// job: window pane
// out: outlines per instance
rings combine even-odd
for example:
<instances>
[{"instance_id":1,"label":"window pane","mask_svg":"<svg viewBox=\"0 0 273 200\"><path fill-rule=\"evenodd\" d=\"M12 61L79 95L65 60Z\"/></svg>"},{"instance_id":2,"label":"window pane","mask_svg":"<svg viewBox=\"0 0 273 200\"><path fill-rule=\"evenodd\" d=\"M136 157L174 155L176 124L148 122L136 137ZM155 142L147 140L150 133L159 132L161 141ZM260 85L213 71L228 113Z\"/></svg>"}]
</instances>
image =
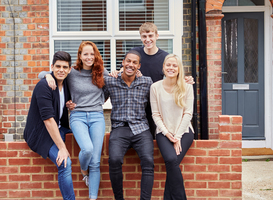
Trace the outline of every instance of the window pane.
<instances>
[{"instance_id":1,"label":"window pane","mask_svg":"<svg viewBox=\"0 0 273 200\"><path fill-rule=\"evenodd\" d=\"M225 0L224 4L222 5L225 6L264 6L265 4L264 5L264 0Z\"/></svg>"},{"instance_id":2,"label":"window pane","mask_svg":"<svg viewBox=\"0 0 273 200\"><path fill-rule=\"evenodd\" d=\"M131 48L139 46L142 46L142 42L139 40L117 40L116 43L116 64L118 71L120 68L120 66L124 57L125 53L129 51ZM157 46L165 51L169 53L172 53L173 49L173 41L170 39L166 39L164 40L157 40Z\"/></svg>"},{"instance_id":3,"label":"window pane","mask_svg":"<svg viewBox=\"0 0 273 200\"><path fill-rule=\"evenodd\" d=\"M145 22L152 22L157 25L159 31L160 30L169 30L169 1L167 0L119 0L119 30L122 31L135 31L139 30L140 25L144 23Z\"/></svg>"},{"instance_id":4,"label":"window pane","mask_svg":"<svg viewBox=\"0 0 273 200\"><path fill-rule=\"evenodd\" d=\"M245 63L244 70L245 74L244 77L244 81L247 83L257 83L258 81L258 20L256 19L249 19L245 18L244 21L244 65Z\"/></svg>"},{"instance_id":5,"label":"window pane","mask_svg":"<svg viewBox=\"0 0 273 200\"><path fill-rule=\"evenodd\" d=\"M226 74L224 74L224 82L227 83L237 83L238 81L238 75L237 77L238 71L238 54L237 50L238 42L237 27L238 23L237 19L230 19L232 20L228 20L224 21L224 25L223 29L224 33L224 72L226 72Z\"/></svg>"},{"instance_id":6,"label":"window pane","mask_svg":"<svg viewBox=\"0 0 273 200\"><path fill-rule=\"evenodd\" d=\"M81 45L82 40L55 40L54 43L54 52L60 51L64 51L69 52L72 58L72 65L74 65L76 61L77 57L77 54L80 43ZM99 51L100 51L102 58L104 62L104 66L109 72L111 71L110 66L110 41L108 40L92 40L97 46Z\"/></svg>"},{"instance_id":7,"label":"window pane","mask_svg":"<svg viewBox=\"0 0 273 200\"><path fill-rule=\"evenodd\" d=\"M107 25L106 0L95 1L93 0L57 0L57 30L60 31L107 31Z\"/></svg>"}]
</instances>

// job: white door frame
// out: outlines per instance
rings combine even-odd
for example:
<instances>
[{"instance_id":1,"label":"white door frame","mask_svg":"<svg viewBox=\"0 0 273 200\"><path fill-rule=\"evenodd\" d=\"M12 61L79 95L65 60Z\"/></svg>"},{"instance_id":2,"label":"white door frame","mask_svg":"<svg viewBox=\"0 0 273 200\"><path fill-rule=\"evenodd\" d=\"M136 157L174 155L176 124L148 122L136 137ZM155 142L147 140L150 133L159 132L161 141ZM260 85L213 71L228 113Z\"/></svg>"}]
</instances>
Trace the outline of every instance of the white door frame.
<instances>
[{"instance_id":1,"label":"white door frame","mask_svg":"<svg viewBox=\"0 0 273 200\"><path fill-rule=\"evenodd\" d=\"M265 124L265 140L242 140L242 148L269 148L273 149L273 114L272 116L273 110L273 80L272 82L273 74L272 66L273 64L272 55L273 51L273 47L272 43L273 39L272 33L273 25L271 16L272 12L272 7L269 1L265 0L265 6L222 6L222 13L233 12L264 12L264 90L265 100L264 105L265 110L264 114Z\"/></svg>"}]
</instances>

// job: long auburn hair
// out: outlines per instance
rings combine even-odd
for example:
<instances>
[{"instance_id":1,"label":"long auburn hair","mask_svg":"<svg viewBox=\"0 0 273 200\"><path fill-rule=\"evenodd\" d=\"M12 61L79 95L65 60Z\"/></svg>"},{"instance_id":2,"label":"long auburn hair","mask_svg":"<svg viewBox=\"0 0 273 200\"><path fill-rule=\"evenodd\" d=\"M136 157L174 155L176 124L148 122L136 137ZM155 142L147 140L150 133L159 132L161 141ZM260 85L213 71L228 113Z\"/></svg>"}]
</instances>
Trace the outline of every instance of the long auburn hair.
<instances>
[{"instance_id":1,"label":"long auburn hair","mask_svg":"<svg viewBox=\"0 0 273 200\"><path fill-rule=\"evenodd\" d=\"M102 88L104 85L103 73L104 71L103 61L100 53L97 47L93 42L89 41L84 41L80 44L77 55L76 66L73 68L80 71L82 68L83 70L83 64L81 59L80 58L84 46L85 46L89 45L93 47L94 53L95 56L91 74L92 76L92 83L98 87L98 88Z\"/></svg>"},{"instance_id":2,"label":"long auburn hair","mask_svg":"<svg viewBox=\"0 0 273 200\"><path fill-rule=\"evenodd\" d=\"M182 108L185 106L186 87L186 85L184 77L184 70L181 59L176 55L174 54L170 54L165 57L165 59L163 65L165 65L166 61L170 58L175 58L177 62L178 68L178 72L176 84L173 89L174 98L176 105L177 105Z\"/></svg>"}]
</instances>

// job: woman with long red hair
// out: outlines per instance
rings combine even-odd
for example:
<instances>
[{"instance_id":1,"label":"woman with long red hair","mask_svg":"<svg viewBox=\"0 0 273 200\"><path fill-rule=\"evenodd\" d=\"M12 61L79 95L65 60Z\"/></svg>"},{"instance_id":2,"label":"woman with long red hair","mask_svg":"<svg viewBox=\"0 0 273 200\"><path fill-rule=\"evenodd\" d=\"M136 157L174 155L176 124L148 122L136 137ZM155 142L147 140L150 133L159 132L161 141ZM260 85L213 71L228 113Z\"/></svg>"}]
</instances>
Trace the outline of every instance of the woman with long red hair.
<instances>
[{"instance_id":1,"label":"woman with long red hair","mask_svg":"<svg viewBox=\"0 0 273 200\"><path fill-rule=\"evenodd\" d=\"M97 199L100 180L100 162L101 152L105 130L105 123L102 106L105 100L102 88L104 85L104 76L108 75L107 71L104 67L102 58L97 47L93 42L87 41L83 41L80 45L78 50L76 64L67 77L68 84L71 95L71 99L75 106L74 110L70 114L70 126L74 136L81 150L79 154L79 159L81 168L81 172L86 185L89 187L89 198L92 200ZM47 73L46 78L50 85L52 77ZM44 72L39 74L39 77L44 77Z\"/></svg>"}]
</instances>

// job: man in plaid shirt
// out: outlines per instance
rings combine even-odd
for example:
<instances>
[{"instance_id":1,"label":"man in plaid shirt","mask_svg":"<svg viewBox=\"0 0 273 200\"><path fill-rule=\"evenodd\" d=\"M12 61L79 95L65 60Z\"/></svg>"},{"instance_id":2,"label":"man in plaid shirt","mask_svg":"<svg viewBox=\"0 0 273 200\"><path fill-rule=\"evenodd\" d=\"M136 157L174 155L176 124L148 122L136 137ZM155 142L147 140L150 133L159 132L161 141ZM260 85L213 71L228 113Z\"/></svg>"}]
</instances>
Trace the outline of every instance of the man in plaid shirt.
<instances>
[{"instance_id":1,"label":"man in plaid shirt","mask_svg":"<svg viewBox=\"0 0 273 200\"><path fill-rule=\"evenodd\" d=\"M105 84L104 91L106 100L110 95L112 106L111 118L112 128L109 141L109 172L113 191L116 199L119 200L123 200L123 184L122 167L124 155L131 147L135 149L141 161L142 174L141 181L141 192L140 199L151 199L154 176L153 145L153 139L149 129L149 125L146 117L145 108L149 100L149 92L151 84L153 83L150 77L141 76L137 78L136 73L140 66L140 55L136 50L131 50L126 54L122 63L124 67L123 73L116 78L112 77L105 77Z\"/></svg>"}]
</instances>

